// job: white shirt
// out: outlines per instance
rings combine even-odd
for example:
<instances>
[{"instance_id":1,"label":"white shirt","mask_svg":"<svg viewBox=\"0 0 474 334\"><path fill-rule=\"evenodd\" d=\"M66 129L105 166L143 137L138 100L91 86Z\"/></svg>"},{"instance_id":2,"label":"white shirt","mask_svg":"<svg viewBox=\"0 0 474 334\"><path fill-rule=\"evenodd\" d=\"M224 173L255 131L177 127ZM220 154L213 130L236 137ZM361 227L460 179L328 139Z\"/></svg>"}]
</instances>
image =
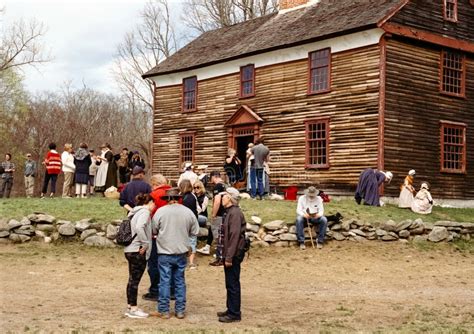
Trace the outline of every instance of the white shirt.
<instances>
[{"instance_id":1,"label":"white shirt","mask_svg":"<svg viewBox=\"0 0 474 334\"><path fill-rule=\"evenodd\" d=\"M74 173L75 171L74 156L70 153L66 151L64 151L61 156L62 166L62 171L66 173L67 172Z\"/></svg>"},{"instance_id":2,"label":"white shirt","mask_svg":"<svg viewBox=\"0 0 474 334\"><path fill-rule=\"evenodd\" d=\"M320 216L324 215L324 211L323 202L322 198L320 196L316 196L313 200L309 198L305 195L299 197L298 202L297 209L296 211L298 216L304 216L305 213L307 213L307 209L309 209L309 213L312 214L316 214Z\"/></svg>"},{"instance_id":3,"label":"white shirt","mask_svg":"<svg viewBox=\"0 0 474 334\"><path fill-rule=\"evenodd\" d=\"M194 183L198 180L198 176L194 172L190 170L186 170L185 172L180 175L178 182L178 187L182 181L186 179L190 180L191 184L194 185Z\"/></svg>"}]
</instances>

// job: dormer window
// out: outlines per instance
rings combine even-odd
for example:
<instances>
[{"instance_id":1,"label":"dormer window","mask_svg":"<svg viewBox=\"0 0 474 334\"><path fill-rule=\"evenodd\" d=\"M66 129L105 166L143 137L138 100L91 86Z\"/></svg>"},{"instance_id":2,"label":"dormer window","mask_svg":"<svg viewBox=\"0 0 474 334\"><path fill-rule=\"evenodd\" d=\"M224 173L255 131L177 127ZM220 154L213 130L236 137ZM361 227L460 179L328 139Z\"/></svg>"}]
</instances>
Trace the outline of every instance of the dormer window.
<instances>
[{"instance_id":1,"label":"dormer window","mask_svg":"<svg viewBox=\"0 0 474 334\"><path fill-rule=\"evenodd\" d=\"M453 22L457 22L457 0L444 0L444 18L445 20Z\"/></svg>"},{"instance_id":2,"label":"dormer window","mask_svg":"<svg viewBox=\"0 0 474 334\"><path fill-rule=\"evenodd\" d=\"M247 97L251 97L255 95L255 68L253 64L249 64L251 65L242 66L240 69L240 97L243 98Z\"/></svg>"}]
</instances>

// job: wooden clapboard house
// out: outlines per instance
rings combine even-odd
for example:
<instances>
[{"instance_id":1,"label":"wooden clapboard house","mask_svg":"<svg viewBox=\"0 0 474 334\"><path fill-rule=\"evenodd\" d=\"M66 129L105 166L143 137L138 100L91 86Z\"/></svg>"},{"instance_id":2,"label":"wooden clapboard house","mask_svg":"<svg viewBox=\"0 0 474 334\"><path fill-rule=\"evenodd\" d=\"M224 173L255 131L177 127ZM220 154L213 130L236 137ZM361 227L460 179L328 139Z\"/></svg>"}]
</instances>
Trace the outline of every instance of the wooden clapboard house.
<instances>
[{"instance_id":1,"label":"wooden clapboard house","mask_svg":"<svg viewBox=\"0 0 474 334\"><path fill-rule=\"evenodd\" d=\"M153 151L153 170L177 179L179 167L184 160L209 165L211 169L222 168L228 147L236 148L242 158L249 142L263 134L272 153L271 182L281 186L314 184L333 193L348 193L354 190L361 170L368 167L392 171L395 175L393 183L385 188L386 195L398 196L399 186L409 169L417 169L417 181L426 180L431 183L433 195L438 198L474 199L474 0L281 0L279 12L239 24L205 33L144 75L155 83Z\"/></svg>"}]
</instances>

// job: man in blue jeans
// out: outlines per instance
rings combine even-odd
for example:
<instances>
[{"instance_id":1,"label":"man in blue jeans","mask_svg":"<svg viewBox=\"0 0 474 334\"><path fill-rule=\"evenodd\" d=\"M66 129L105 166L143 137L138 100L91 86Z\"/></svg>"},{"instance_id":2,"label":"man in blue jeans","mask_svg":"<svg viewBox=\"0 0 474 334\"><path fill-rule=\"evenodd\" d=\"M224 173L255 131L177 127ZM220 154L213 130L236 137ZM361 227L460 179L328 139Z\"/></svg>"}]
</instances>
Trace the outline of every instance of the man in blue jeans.
<instances>
[{"instance_id":1,"label":"man in blue jeans","mask_svg":"<svg viewBox=\"0 0 474 334\"><path fill-rule=\"evenodd\" d=\"M255 199L258 194L258 199L262 199L265 189L263 181L264 171L264 162L268 160L268 157L270 153L269 149L264 145L264 140L262 136L255 141L255 146L250 149L251 153L254 157L252 164L250 167L251 198Z\"/></svg>"},{"instance_id":2,"label":"man in blue jeans","mask_svg":"<svg viewBox=\"0 0 474 334\"><path fill-rule=\"evenodd\" d=\"M317 224L319 228L317 243L317 248L321 249L324 242L327 226L327 219L324 215L323 199L319 196L316 188L312 186L305 190L305 194L298 199L296 224L297 238L301 250L305 250L305 241L304 230L305 224L311 225Z\"/></svg>"},{"instance_id":3,"label":"man in blue jeans","mask_svg":"<svg viewBox=\"0 0 474 334\"><path fill-rule=\"evenodd\" d=\"M153 234L158 235L156 240L158 255L158 262L160 278L158 305L158 312L149 315L167 319L170 317L170 297L171 285L174 285L175 291L175 316L179 319L185 318L186 302L186 294L185 271L187 264L187 255L190 245L190 237L195 236L199 233L199 227L197 219L192 211L178 202L181 197L177 188L172 188L166 191L166 195L161 198L167 201L168 205L164 206L157 211L153 217L152 222Z\"/></svg>"}]
</instances>

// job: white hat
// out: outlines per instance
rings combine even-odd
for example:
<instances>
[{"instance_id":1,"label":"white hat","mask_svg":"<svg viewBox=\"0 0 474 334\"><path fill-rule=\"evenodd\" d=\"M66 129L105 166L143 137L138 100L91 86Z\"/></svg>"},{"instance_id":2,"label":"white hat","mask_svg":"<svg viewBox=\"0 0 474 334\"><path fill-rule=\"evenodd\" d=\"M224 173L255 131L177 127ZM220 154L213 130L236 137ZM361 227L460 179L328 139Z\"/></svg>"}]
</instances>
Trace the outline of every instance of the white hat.
<instances>
[{"instance_id":1,"label":"white hat","mask_svg":"<svg viewBox=\"0 0 474 334\"><path fill-rule=\"evenodd\" d=\"M408 173L408 175L412 176L416 174L416 171L413 169L411 169Z\"/></svg>"},{"instance_id":2,"label":"white hat","mask_svg":"<svg viewBox=\"0 0 474 334\"><path fill-rule=\"evenodd\" d=\"M203 170L208 168L208 165L198 165L197 168L199 170Z\"/></svg>"},{"instance_id":3,"label":"white hat","mask_svg":"<svg viewBox=\"0 0 474 334\"><path fill-rule=\"evenodd\" d=\"M422 183L420 188L423 189L427 189L428 191L429 187L429 184L426 182L424 182Z\"/></svg>"},{"instance_id":4,"label":"white hat","mask_svg":"<svg viewBox=\"0 0 474 334\"><path fill-rule=\"evenodd\" d=\"M192 162L186 162L184 166L185 169L187 169L191 167L192 167Z\"/></svg>"},{"instance_id":5,"label":"white hat","mask_svg":"<svg viewBox=\"0 0 474 334\"><path fill-rule=\"evenodd\" d=\"M389 171L388 171L384 173L386 178L388 181L389 182L392 180L393 176L393 174Z\"/></svg>"}]
</instances>

